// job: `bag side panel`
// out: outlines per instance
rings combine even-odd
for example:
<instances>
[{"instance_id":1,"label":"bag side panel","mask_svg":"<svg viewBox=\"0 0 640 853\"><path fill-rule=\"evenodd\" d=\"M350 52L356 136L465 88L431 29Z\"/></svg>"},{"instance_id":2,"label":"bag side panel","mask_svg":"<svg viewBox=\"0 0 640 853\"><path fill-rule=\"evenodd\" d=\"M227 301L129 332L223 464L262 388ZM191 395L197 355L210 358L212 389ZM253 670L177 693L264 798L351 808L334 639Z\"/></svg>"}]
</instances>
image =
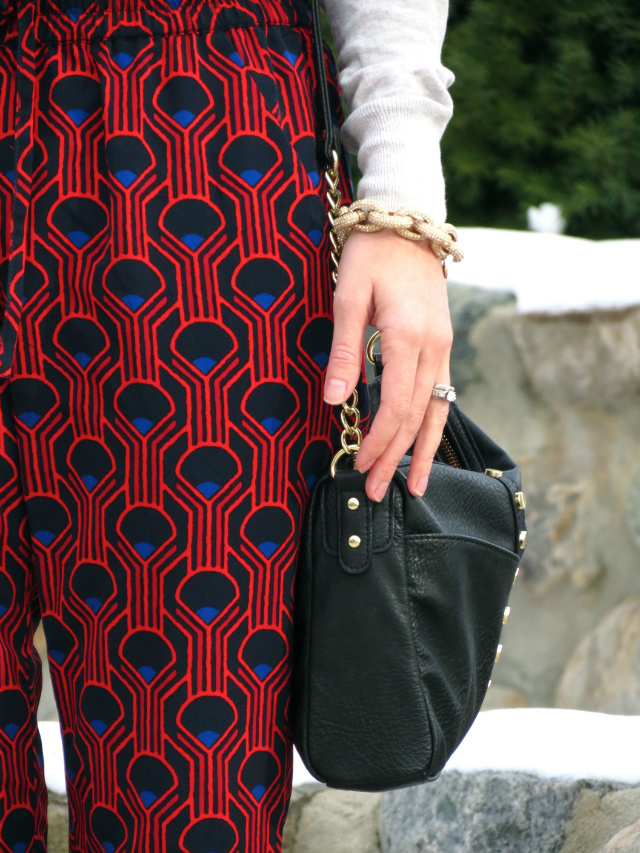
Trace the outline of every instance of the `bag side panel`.
<instances>
[{"instance_id":1,"label":"bag side panel","mask_svg":"<svg viewBox=\"0 0 640 853\"><path fill-rule=\"evenodd\" d=\"M431 733L414 649L411 625L408 616L407 582L402 541L397 541L383 554L374 554L370 568L365 573L353 575L342 570L334 557L323 551L318 503L314 505L318 516L308 521L315 535L313 577L310 604L307 610L309 640L307 668L306 747L310 764L332 785L374 790L387 788L410 780L421 781L431 762Z\"/></svg>"},{"instance_id":2,"label":"bag side panel","mask_svg":"<svg viewBox=\"0 0 640 853\"><path fill-rule=\"evenodd\" d=\"M411 620L425 695L431 714L434 733L434 760L429 770L430 776L440 772L450 756L460 743L476 717L485 696L501 634L504 611L508 601L519 559L516 553L464 536L440 535L417 535L406 537L405 546L408 576Z\"/></svg>"}]
</instances>

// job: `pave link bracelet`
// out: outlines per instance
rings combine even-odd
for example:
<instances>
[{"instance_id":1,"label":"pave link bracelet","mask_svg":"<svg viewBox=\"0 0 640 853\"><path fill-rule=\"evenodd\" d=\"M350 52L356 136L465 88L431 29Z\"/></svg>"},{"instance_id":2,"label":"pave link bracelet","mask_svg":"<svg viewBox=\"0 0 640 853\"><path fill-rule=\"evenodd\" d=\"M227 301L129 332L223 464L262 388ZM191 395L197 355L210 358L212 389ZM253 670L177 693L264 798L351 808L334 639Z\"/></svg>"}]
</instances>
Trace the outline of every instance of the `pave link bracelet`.
<instances>
[{"instance_id":1,"label":"pave link bracelet","mask_svg":"<svg viewBox=\"0 0 640 853\"><path fill-rule=\"evenodd\" d=\"M450 254L455 263L461 261L464 257L457 244L458 236L456 228L447 222L440 226L435 226L431 217L417 208L406 206L400 207L396 212L390 212L380 203L372 199L359 199L348 205L342 205L338 211L334 226L340 251L352 230L375 232L385 227L391 227L402 236L414 240L428 240L434 253L441 260L445 279L447 276L446 259Z\"/></svg>"}]
</instances>

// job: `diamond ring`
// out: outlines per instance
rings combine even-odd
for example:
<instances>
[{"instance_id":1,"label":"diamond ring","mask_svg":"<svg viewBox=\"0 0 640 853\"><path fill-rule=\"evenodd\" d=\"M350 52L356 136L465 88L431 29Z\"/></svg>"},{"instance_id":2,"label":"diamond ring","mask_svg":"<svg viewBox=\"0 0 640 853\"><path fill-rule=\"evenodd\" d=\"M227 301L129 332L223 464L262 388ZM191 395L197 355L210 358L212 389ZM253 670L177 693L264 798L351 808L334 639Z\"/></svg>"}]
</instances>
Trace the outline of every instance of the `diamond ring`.
<instances>
[{"instance_id":1,"label":"diamond ring","mask_svg":"<svg viewBox=\"0 0 640 853\"><path fill-rule=\"evenodd\" d=\"M456 394L454 386L440 383L435 385L431 393L431 397L436 397L443 398L449 401L456 401Z\"/></svg>"}]
</instances>

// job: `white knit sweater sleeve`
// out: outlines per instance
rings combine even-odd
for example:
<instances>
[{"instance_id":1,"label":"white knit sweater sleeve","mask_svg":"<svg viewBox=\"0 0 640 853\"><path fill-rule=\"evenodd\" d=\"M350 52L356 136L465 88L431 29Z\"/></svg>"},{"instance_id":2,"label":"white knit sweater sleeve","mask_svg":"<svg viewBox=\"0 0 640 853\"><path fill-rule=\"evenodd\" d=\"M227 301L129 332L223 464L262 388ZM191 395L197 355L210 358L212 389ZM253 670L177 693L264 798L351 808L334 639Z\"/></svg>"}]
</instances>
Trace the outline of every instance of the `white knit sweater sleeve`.
<instances>
[{"instance_id":1,"label":"white knit sweater sleeve","mask_svg":"<svg viewBox=\"0 0 640 853\"><path fill-rule=\"evenodd\" d=\"M448 17L448 0L319 0L326 14L335 43L339 82L348 113L341 129L341 142L348 151L355 153L362 176L358 185L357 198L374 198L392 211L406 203L421 208L439 225L446 221L446 199L440 144L445 129L453 113L453 103L448 89L456 79L453 72L442 64L441 57Z\"/></svg>"}]
</instances>

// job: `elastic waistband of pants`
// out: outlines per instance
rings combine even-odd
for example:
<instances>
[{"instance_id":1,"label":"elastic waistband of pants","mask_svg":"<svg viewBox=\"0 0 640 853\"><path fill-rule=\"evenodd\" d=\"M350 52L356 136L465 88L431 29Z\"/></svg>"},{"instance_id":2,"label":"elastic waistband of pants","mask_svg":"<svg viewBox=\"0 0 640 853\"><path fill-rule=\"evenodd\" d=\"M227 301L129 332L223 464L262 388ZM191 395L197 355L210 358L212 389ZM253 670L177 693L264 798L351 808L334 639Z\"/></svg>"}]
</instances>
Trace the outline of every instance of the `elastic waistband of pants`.
<instances>
[{"instance_id":1,"label":"elastic waistband of pants","mask_svg":"<svg viewBox=\"0 0 640 853\"><path fill-rule=\"evenodd\" d=\"M312 20L308 0L205 0L0 0L0 18L7 20L30 12L35 23L36 42L100 41L126 34L126 28L137 28L145 32L162 35L253 27L284 26L312 28Z\"/></svg>"}]
</instances>

